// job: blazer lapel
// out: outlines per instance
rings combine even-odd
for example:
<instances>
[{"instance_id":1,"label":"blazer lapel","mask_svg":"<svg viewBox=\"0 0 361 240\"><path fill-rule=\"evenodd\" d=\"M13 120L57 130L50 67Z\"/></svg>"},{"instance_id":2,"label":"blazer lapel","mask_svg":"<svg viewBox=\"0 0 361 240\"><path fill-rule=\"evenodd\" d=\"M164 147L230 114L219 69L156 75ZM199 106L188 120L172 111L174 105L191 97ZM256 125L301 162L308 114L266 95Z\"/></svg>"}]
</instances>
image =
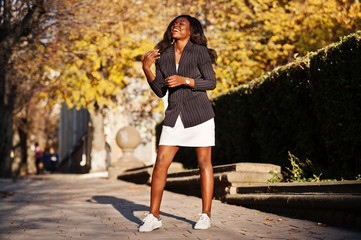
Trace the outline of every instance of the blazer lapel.
<instances>
[{"instance_id":1,"label":"blazer lapel","mask_svg":"<svg viewBox=\"0 0 361 240\"><path fill-rule=\"evenodd\" d=\"M180 74L182 71L183 66L189 57L191 53L191 49L193 44L190 40L186 45L183 51L179 64L178 69L178 74L176 70L175 53L174 46L173 44L165 50L161 57L163 60L166 67L162 68L162 71L166 78L170 76Z\"/></svg>"},{"instance_id":2,"label":"blazer lapel","mask_svg":"<svg viewBox=\"0 0 361 240\"><path fill-rule=\"evenodd\" d=\"M175 59L174 45L171 45L171 46L167 48L161 57L162 58L163 58L164 63L163 74L167 77L171 76L176 74L176 70Z\"/></svg>"},{"instance_id":3,"label":"blazer lapel","mask_svg":"<svg viewBox=\"0 0 361 240\"><path fill-rule=\"evenodd\" d=\"M190 41L188 41L188 42L184 48L183 53L182 53L178 68L178 72L179 74L182 70L184 63L185 62L186 62L191 52L191 50L193 43Z\"/></svg>"}]
</instances>

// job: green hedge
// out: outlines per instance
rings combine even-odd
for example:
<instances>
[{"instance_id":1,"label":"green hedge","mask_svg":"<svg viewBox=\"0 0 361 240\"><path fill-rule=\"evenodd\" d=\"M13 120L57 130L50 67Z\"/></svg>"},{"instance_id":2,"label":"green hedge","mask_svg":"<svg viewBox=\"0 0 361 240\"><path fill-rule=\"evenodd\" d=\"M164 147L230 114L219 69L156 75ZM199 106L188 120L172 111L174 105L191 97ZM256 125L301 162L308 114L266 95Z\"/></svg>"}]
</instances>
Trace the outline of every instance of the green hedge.
<instances>
[{"instance_id":1,"label":"green hedge","mask_svg":"<svg viewBox=\"0 0 361 240\"><path fill-rule=\"evenodd\" d=\"M353 178L361 172L361 41L361 31L342 38L340 42L333 44L294 62L276 69L270 73L254 80L251 84L241 86L225 94L219 96L212 100L216 116L216 146L213 150L212 160L214 165L218 165L239 162L255 162L272 163L289 168L288 151L304 162L307 157L313 164L313 168L309 170L309 174L317 172L328 178ZM194 152L184 148L176 157L175 161L183 162L187 167L196 167L197 163Z\"/></svg>"},{"instance_id":2,"label":"green hedge","mask_svg":"<svg viewBox=\"0 0 361 240\"><path fill-rule=\"evenodd\" d=\"M311 58L309 71L311 76L310 89L310 94L312 101L312 105L316 113L315 117L319 127L319 131L320 139L325 149L325 154L319 159L314 159L321 162L323 167L333 176L342 177L354 177L361 172L361 67L361 33L360 31L342 39L340 43L329 47L319 52Z\"/></svg>"}]
</instances>

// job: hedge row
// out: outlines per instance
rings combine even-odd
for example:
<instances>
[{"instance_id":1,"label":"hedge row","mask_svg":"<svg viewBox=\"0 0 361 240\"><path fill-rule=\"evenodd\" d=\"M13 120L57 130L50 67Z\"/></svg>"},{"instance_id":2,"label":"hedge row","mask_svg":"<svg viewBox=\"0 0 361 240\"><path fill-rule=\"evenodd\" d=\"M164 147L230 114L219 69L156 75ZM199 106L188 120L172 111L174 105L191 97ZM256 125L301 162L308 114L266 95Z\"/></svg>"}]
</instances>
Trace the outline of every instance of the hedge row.
<instances>
[{"instance_id":1,"label":"hedge row","mask_svg":"<svg viewBox=\"0 0 361 240\"><path fill-rule=\"evenodd\" d=\"M309 159L313 164L312 172L322 173L325 178L353 178L361 172L361 30L343 38L337 43L324 48L292 63L278 68L270 73L255 80L250 84L241 86L225 94L219 96L212 100L216 116L216 146L213 150L212 160L214 165L218 165L239 162L254 162L271 163L289 168L288 151L303 161ZM197 161L193 150L183 149L176 157L175 161L183 162L187 167L197 167ZM161 133L158 127L157 134Z\"/></svg>"}]
</instances>

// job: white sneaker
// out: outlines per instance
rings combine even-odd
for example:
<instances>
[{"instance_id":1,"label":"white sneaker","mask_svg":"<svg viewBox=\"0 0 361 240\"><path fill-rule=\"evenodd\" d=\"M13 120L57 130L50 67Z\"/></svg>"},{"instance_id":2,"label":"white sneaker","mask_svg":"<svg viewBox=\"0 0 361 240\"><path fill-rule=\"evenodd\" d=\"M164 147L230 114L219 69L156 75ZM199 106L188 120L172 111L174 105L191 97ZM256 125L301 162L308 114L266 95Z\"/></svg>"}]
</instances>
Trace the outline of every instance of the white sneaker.
<instances>
[{"instance_id":1,"label":"white sneaker","mask_svg":"<svg viewBox=\"0 0 361 240\"><path fill-rule=\"evenodd\" d=\"M162 220L155 217L154 216L154 215L149 213L143 220L143 225L139 227L139 232L149 232L153 231L153 230L161 227L162 225Z\"/></svg>"},{"instance_id":2,"label":"white sneaker","mask_svg":"<svg viewBox=\"0 0 361 240\"><path fill-rule=\"evenodd\" d=\"M211 224L211 221L207 214L203 213L198 215L200 215L200 218L196 224L195 223L194 229L196 229L201 230L210 228Z\"/></svg>"}]
</instances>

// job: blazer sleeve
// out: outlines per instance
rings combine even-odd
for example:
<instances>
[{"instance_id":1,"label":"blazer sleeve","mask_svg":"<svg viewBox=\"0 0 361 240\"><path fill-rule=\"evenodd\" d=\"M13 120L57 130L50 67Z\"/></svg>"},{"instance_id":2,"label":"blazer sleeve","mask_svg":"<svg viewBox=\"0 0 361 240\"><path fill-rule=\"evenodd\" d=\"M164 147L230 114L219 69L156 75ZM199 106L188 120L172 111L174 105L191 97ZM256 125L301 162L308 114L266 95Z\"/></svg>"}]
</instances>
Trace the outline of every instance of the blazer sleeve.
<instances>
[{"instance_id":1,"label":"blazer sleeve","mask_svg":"<svg viewBox=\"0 0 361 240\"><path fill-rule=\"evenodd\" d=\"M209 55L208 50L207 48L202 46L200 49L198 59L198 68L201 74L201 76L194 79L194 86L193 90L202 90L200 91L212 90L216 88L216 76L212 66L211 59Z\"/></svg>"},{"instance_id":2,"label":"blazer sleeve","mask_svg":"<svg viewBox=\"0 0 361 240\"><path fill-rule=\"evenodd\" d=\"M160 69L158 62L156 62L156 74L155 79L151 82L149 82L149 84L154 93L159 97L162 98L166 95L168 87L165 82L163 74Z\"/></svg>"}]
</instances>

